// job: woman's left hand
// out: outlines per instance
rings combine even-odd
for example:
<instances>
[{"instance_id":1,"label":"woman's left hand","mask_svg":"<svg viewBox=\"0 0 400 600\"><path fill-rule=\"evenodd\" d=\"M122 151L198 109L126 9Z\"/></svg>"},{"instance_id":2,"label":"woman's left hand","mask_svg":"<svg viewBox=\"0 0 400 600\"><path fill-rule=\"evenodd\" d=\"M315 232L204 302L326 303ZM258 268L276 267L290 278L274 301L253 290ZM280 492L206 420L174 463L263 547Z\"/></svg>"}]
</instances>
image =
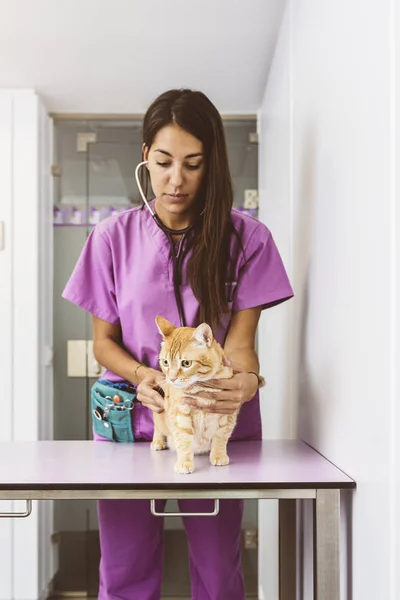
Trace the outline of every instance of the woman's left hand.
<instances>
[{"instance_id":1,"label":"woman's left hand","mask_svg":"<svg viewBox=\"0 0 400 600\"><path fill-rule=\"evenodd\" d=\"M185 393L184 401L192 407L201 409L207 412L213 412L223 414L231 414L240 409L243 404L254 397L258 389L258 379L254 374L246 372L240 364L231 362L230 363L234 373L232 378L226 379L213 380L209 382L212 386L221 391L211 392L199 392L195 394ZM217 400L210 406L205 404L210 400Z\"/></svg>"}]
</instances>

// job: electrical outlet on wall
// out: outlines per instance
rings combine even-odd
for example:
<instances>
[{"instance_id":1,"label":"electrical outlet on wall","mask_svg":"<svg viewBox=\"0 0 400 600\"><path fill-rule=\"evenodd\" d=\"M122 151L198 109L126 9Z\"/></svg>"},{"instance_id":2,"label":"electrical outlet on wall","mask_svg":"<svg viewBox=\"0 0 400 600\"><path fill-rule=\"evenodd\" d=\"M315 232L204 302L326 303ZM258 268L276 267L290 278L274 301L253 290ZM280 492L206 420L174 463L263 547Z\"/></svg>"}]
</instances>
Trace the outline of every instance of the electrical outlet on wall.
<instances>
[{"instance_id":1,"label":"electrical outlet on wall","mask_svg":"<svg viewBox=\"0 0 400 600\"><path fill-rule=\"evenodd\" d=\"M78 133L77 136L77 152L87 152L87 145L90 143L96 143L97 139L97 136L95 132L85 132L83 133Z\"/></svg>"},{"instance_id":2,"label":"electrical outlet on wall","mask_svg":"<svg viewBox=\"0 0 400 600\"><path fill-rule=\"evenodd\" d=\"M101 366L94 357L92 340L67 340L67 373L68 377L99 377L102 373L103 370Z\"/></svg>"},{"instance_id":3,"label":"electrical outlet on wall","mask_svg":"<svg viewBox=\"0 0 400 600\"><path fill-rule=\"evenodd\" d=\"M86 340L67 340L67 373L68 377L87 377L87 370L86 366L87 360L87 345Z\"/></svg>"},{"instance_id":4,"label":"electrical outlet on wall","mask_svg":"<svg viewBox=\"0 0 400 600\"><path fill-rule=\"evenodd\" d=\"M258 547L258 534L257 529L245 529L242 531L242 535L244 548L249 549L254 549Z\"/></svg>"},{"instance_id":5,"label":"electrical outlet on wall","mask_svg":"<svg viewBox=\"0 0 400 600\"><path fill-rule=\"evenodd\" d=\"M258 190L256 189L247 189L246 191L245 189L244 200L244 208L247 209L257 209L258 207Z\"/></svg>"},{"instance_id":6,"label":"electrical outlet on wall","mask_svg":"<svg viewBox=\"0 0 400 600\"><path fill-rule=\"evenodd\" d=\"M249 143L256 144L258 144L258 133L256 132L250 132L249 135L248 140L249 138Z\"/></svg>"}]
</instances>

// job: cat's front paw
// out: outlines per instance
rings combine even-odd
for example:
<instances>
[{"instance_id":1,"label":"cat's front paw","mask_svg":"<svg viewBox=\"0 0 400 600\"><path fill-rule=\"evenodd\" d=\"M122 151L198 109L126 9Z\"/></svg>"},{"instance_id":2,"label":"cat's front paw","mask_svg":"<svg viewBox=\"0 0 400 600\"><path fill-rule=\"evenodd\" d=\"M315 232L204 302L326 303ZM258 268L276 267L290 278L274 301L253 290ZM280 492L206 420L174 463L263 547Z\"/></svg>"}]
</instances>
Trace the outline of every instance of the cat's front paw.
<instances>
[{"instance_id":1,"label":"cat's front paw","mask_svg":"<svg viewBox=\"0 0 400 600\"><path fill-rule=\"evenodd\" d=\"M164 450L167 448L167 444L166 440L162 440L158 439L153 441L152 442L150 446L151 450L159 451Z\"/></svg>"},{"instance_id":2,"label":"cat's front paw","mask_svg":"<svg viewBox=\"0 0 400 600\"><path fill-rule=\"evenodd\" d=\"M229 464L230 460L229 461L229 456L226 454L214 454L210 455L210 461L213 466L225 466Z\"/></svg>"},{"instance_id":3,"label":"cat's front paw","mask_svg":"<svg viewBox=\"0 0 400 600\"><path fill-rule=\"evenodd\" d=\"M181 474L189 474L193 472L195 467L194 462L193 460L184 460L182 461L177 461L177 462L174 469L176 473Z\"/></svg>"}]
</instances>

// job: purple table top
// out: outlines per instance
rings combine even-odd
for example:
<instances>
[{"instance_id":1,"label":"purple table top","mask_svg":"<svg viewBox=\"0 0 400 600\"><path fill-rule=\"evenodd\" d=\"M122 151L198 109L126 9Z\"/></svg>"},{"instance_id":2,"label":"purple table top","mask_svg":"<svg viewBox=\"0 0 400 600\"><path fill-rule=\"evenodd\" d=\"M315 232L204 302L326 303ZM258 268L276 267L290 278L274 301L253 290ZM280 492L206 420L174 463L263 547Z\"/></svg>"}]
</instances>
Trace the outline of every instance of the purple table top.
<instances>
[{"instance_id":1,"label":"purple table top","mask_svg":"<svg viewBox=\"0 0 400 600\"><path fill-rule=\"evenodd\" d=\"M116 490L233 489L263 489L354 488L356 482L306 444L295 440L265 440L260 442L237 442L229 444L230 466L212 467L207 456L195 456L196 471L188 476L175 474L173 468L176 456L173 451L152 452L147 443L126 444L86 441L0 442L0 490Z\"/></svg>"}]
</instances>

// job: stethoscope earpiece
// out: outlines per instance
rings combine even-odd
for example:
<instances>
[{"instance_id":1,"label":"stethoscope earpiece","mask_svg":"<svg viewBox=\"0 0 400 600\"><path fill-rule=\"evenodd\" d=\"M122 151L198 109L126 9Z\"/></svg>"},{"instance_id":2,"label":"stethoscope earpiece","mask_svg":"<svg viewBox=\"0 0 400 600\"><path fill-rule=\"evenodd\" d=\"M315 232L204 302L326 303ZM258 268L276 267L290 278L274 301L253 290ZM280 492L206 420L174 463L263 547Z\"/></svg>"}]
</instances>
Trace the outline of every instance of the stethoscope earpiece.
<instances>
[{"instance_id":1,"label":"stethoscope earpiece","mask_svg":"<svg viewBox=\"0 0 400 600\"><path fill-rule=\"evenodd\" d=\"M138 164L135 170L135 176L137 185L141 196L147 208L150 212L154 218L155 214L148 202L141 186L138 174L141 167L145 165L148 165L148 161L146 160L147 161L143 161Z\"/></svg>"}]
</instances>

